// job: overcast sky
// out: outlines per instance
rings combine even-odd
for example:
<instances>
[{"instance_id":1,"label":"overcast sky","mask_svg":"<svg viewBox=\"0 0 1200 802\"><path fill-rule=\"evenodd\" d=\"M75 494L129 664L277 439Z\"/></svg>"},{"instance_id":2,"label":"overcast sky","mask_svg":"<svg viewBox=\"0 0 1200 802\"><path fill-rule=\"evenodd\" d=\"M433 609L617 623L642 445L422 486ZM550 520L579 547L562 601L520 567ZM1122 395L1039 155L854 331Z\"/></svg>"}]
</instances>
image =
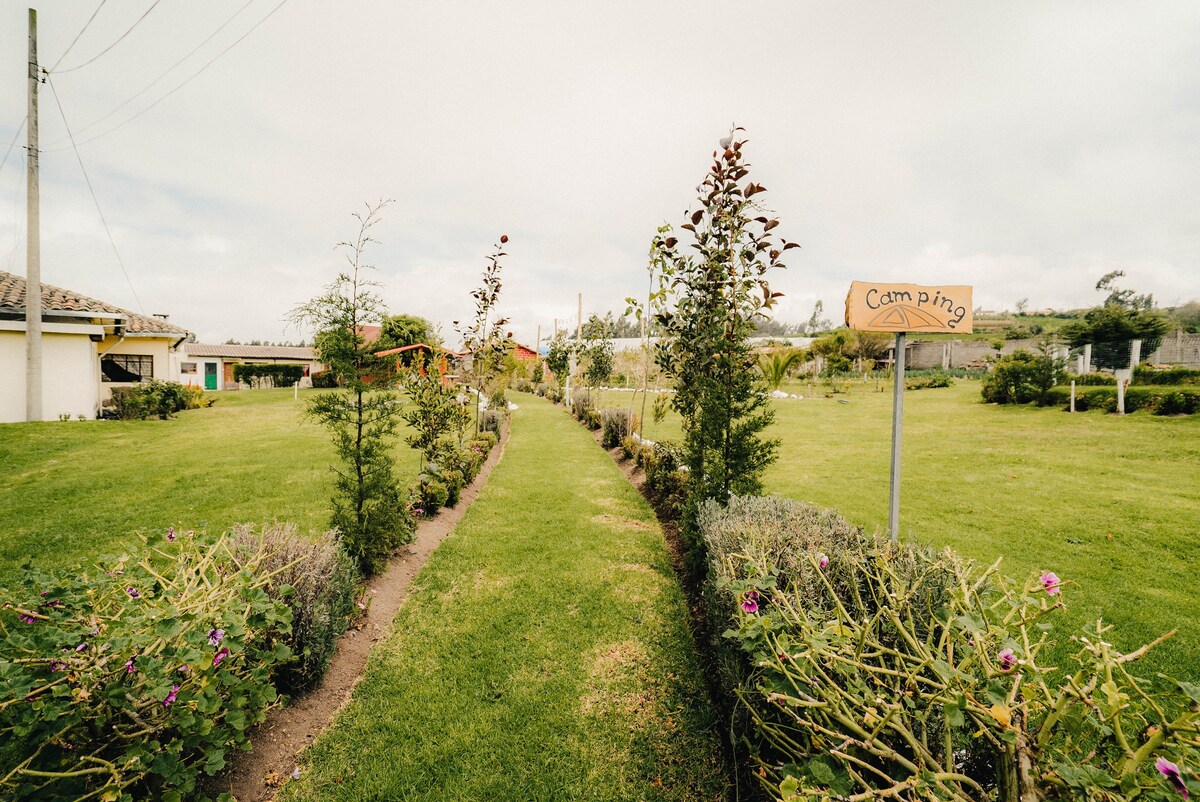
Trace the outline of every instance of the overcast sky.
<instances>
[{"instance_id":1,"label":"overcast sky","mask_svg":"<svg viewBox=\"0 0 1200 802\"><path fill-rule=\"evenodd\" d=\"M777 233L802 245L773 283L786 294L777 317L800 323L820 298L836 320L851 279L973 284L976 306L1005 310L1027 296L1033 308L1089 306L1102 298L1092 287L1107 270L1126 269L1126 284L1169 305L1200 297L1200 2L1059 3L543 2L400 3L395 0L205 0L55 0L39 6L40 64L60 69L51 77L129 277L110 247L48 83L41 95L42 280L137 310L166 313L206 341L300 338L283 320L288 310L316 294L341 268L334 246L357 230L351 213L380 198L391 198L369 255L391 311L424 315L452 334L450 321L467 315L485 256L501 232L510 235L502 304L524 341L575 315L576 293L583 292L585 312L623 309L623 297L646 291L645 254L657 225L683 222L717 141L734 121L747 129L751 177L768 188L761 200L782 219ZM0 149L6 148L26 113L26 3L6 0L0 18ZM23 132L0 175L0 268L25 273ZM204 72L128 123L87 143L160 99L279 6L277 11ZM86 129L153 81L232 17L199 52L107 119ZM58 62L98 4L101 9L71 51ZM75 71L114 43L153 4L143 21L112 49Z\"/></svg>"}]
</instances>

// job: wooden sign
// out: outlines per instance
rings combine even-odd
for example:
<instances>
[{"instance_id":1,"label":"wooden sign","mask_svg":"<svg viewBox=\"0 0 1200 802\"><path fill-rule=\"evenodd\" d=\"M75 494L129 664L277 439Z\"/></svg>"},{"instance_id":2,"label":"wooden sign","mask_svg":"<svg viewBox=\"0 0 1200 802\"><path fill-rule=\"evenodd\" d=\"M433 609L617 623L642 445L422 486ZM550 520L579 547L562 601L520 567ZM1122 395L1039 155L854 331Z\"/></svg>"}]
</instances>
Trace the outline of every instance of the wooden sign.
<instances>
[{"instance_id":1,"label":"wooden sign","mask_svg":"<svg viewBox=\"0 0 1200 802\"><path fill-rule=\"evenodd\" d=\"M923 286L908 284L873 283L853 281L846 302L846 325L852 329L865 331L943 333L971 333L973 326L972 287L964 285L938 286Z\"/></svg>"}]
</instances>

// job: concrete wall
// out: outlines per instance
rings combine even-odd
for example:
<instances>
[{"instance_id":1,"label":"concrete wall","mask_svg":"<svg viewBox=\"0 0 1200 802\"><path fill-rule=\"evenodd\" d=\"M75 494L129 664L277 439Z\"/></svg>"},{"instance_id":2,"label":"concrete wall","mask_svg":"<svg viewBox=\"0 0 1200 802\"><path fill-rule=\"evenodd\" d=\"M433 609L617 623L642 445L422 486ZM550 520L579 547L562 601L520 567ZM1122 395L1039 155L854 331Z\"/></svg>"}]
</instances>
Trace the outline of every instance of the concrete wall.
<instances>
[{"instance_id":1,"label":"concrete wall","mask_svg":"<svg viewBox=\"0 0 1200 802\"><path fill-rule=\"evenodd\" d=\"M89 337L89 333L100 334L103 330L97 326L71 326L63 324L43 324L43 420L56 420L62 413L74 418L81 415L91 420L98 412L100 390L98 384L96 346ZM23 322L2 321L0 327L0 397L0 422L19 422L26 420L26 344Z\"/></svg>"},{"instance_id":2,"label":"concrete wall","mask_svg":"<svg viewBox=\"0 0 1200 802\"><path fill-rule=\"evenodd\" d=\"M172 378L182 384L189 386L205 387L206 364L216 364L216 390L224 389L224 374L223 359L215 357L190 357L181 351L177 356L176 363L178 367L176 373ZM183 362L194 363L197 372L191 373L182 373L182 366Z\"/></svg>"},{"instance_id":3,"label":"concrete wall","mask_svg":"<svg viewBox=\"0 0 1200 802\"><path fill-rule=\"evenodd\" d=\"M906 367L911 369L954 368L962 368L983 363L989 357L997 354L990 341L974 340L969 341L949 340L914 342L908 348ZM1000 353L1006 355L1022 349L1037 352L1037 340L1031 339L1005 341Z\"/></svg>"}]
</instances>

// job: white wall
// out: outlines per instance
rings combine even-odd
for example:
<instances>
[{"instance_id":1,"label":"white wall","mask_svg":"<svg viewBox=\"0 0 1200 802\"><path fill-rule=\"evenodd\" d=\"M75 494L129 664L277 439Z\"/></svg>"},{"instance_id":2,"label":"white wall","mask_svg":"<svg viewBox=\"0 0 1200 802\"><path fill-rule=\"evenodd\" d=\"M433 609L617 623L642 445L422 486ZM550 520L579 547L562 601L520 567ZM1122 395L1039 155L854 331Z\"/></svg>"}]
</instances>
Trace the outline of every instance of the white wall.
<instances>
[{"instance_id":1,"label":"white wall","mask_svg":"<svg viewBox=\"0 0 1200 802\"><path fill-rule=\"evenodd\" d=\"M152 356L154 378L160 380L174 380L176 376L171 361L171 347L178 338L177 336L154 337L129 335L122 340L113 336L107 337L98 347L99 355L117 354ZM107 401L111 396L111 388L133 385L129 383L101 382L101 401ZM99 377L99 358L94 369Z\"/></svg>"},{"instance_id":2,"label":"white wall","mask_svg":"<svg viewBox=\"0 0 1200 802\"><path fill-rule=\"evenodd\" d=\"M216 390L223 390L224 368L222 360L216 357L190 357L181 349L174 358L176 365L176 375L171 377L183 385L205 387L206 364L216 364ZM182 362L194 363L196 367L196 372L188 374L182 373Z\"/></svg>"},{"instance_id":3,"label":"white wall","mask_svg":"<svg viewBox=\"0 0 1200 802\"><path fill-rule=\"evenodd\" d=\"M91 326L69 327L44 324L42 347L43 355L43 420L56 420L60 414L67 414L74 418L82 415L90 419L96 417L99 401L99 390L96 366L96 345L89 339L88 332L93 329L99 334L103 329ZM9 324L0 329L0 423L25 421L26 363L26 346L23 323L19 323L19 331ZM71 328L82 329L77 333L64 333Z\"/></svg>"}]
</instances>

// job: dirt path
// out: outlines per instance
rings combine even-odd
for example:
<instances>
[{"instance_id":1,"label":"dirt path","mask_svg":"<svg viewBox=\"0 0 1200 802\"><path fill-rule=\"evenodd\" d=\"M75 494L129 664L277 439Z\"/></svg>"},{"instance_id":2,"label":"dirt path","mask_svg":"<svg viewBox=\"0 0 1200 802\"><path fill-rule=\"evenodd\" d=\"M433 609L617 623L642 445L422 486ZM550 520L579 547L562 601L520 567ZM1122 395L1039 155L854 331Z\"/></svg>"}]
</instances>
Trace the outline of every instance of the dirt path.
<instances>
[{"instance_id":1,"label":"dirt path","mask_svg":"<svg viewBox=\"0 0 1200 802\"><path fill-rule=\"evenodd\" d=\"M340 638L330 666L321 684L286 707L276 709L253 734L253 751L234 754L229 770L216 790L230 792L238 802L255 802L272 799L282 780L288 778L295 768L297 755L325 728L348 701L355 686L362 677L370 649L385 633L406 598L408 586L432 553L463 517L503 455L510 427L506 427L503 436L470 486L464 488L458 505L451 509L443 509L436 518L425 520L418 525L415 540L390 562L387 571L368 582L366 593L370 600L366 616Z\"/></svg>"}]
</instances>

